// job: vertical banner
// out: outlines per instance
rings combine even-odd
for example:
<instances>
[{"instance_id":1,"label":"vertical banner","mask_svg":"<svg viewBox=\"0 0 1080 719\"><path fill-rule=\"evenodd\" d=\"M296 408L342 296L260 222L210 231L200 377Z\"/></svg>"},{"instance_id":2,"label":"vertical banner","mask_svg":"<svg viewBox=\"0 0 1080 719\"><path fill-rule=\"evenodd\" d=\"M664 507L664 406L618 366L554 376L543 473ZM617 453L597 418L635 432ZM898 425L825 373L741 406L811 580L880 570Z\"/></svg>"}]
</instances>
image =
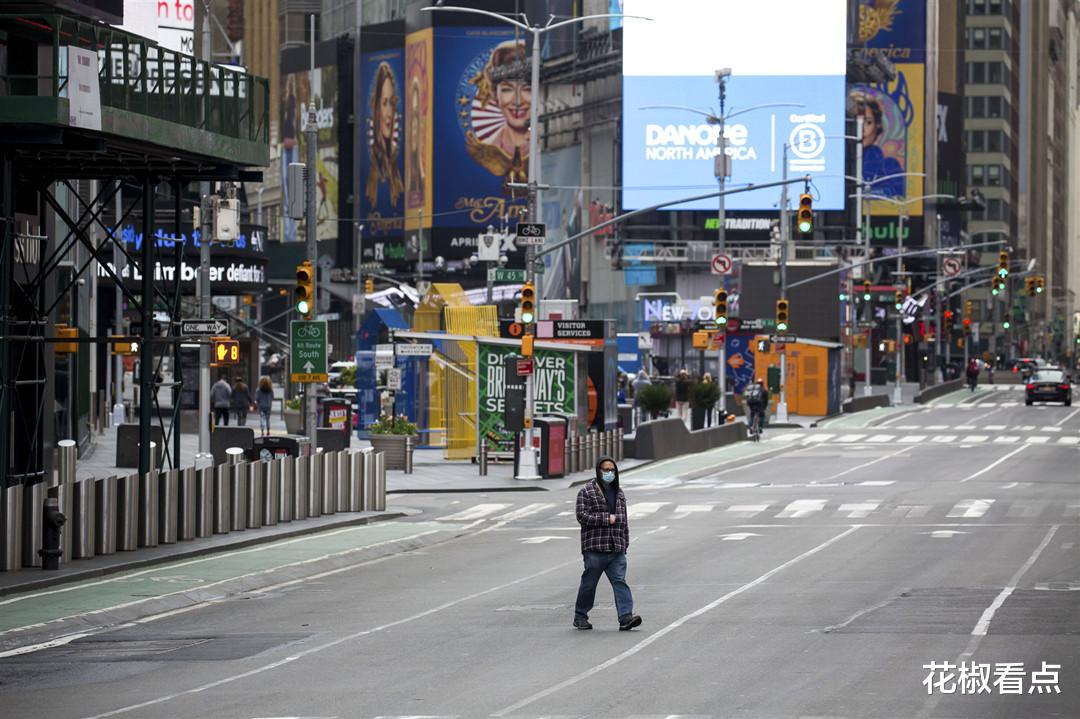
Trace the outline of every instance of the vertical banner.
<instances>
[{"instance_id":1,"label":"vertical banner","mask_svg":"<svg viewBox=\"0 0 1080 719\"><path fill-rule=\"evenodd\" d=\"M509 187L509 183L528 183L529 123L531 105L530 66L524 39L516 38L511 28L440 28L435 49L438 57L435 108L436 135L440 148L435 207L438 226L484 228L489 224L498 226L504 217L510 227L525 218L526 191Z\"/></svg>"},{"instance_id":2,"label":"vertical banner","mask_svg":"<svg viewBox=\"0 0 1080 719\"><path fill-rule=\"evenodd\" d=\"M429 28L408 35L406 39L405 58L406 84L404 90L406 129L405 185L405 230L432 227L433 82L433 29Z\"/></svg>"},{"instance_id":3,"label":"vertical banner","mask_svg":"<svg viewBox=\"0 0 1080 719\"><path fill-rule=\"evenodd\" d=\"M486 438L492 451L513 452L514 433L507 429L505 415L506 358L516 354L514 347L480 344L478 353L477 410L477 440ZM575 353L550 350L541 350L536 353L534 361L534 416L549 414L576 416Z\"/></svg>"},{"instance_id":4,"label":"vertical banner","mask_svg":"<svg viewBox=\"0 0 1080 719\"><path fill-rule=\"evenodd\" d=\"M542 154L542 176L545 182L554 188L544 193L541 217L547 228L546 245L550 246L581 230L582 212L582 191L575 188L581 185L581 146L574 146ZM544 257L545 276L542 286L544 299L571 299L580 295L581 270L579 243L572 243Z\"/></svg>"},{"instance_id":5,"label":"vertical banner","mask_svg":"<svg viewBox=\"0 0 1080 719\"><path fill-rule=\"evenodd\" d=\"M361 195L361 213L371 237L377 238L389 235L400 235L404 227L405 189L405 118L404 107L405 71L404 49L398 49L363 54L361 60L361 93L362 103L359 144Z\"/></svg>"}]
</instances>

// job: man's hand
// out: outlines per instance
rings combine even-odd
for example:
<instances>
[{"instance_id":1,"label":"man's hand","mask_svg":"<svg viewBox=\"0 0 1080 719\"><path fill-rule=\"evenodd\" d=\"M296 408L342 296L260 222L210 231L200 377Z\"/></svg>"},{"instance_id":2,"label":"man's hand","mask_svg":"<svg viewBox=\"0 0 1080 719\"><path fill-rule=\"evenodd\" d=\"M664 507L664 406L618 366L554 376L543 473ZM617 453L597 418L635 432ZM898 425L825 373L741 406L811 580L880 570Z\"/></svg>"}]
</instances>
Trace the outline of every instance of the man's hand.
<instances>
[{"instance_id":1,"label":"man's hand","mask_svg":"<svg viewBox=\"0 0 1080 719\"><path fill-rule=\"evenodd\" d=\"M614 525L616 521L616 515L614 514L610 514L609 517L609 523L610 525Z\"/></svg>"}]
</instances>

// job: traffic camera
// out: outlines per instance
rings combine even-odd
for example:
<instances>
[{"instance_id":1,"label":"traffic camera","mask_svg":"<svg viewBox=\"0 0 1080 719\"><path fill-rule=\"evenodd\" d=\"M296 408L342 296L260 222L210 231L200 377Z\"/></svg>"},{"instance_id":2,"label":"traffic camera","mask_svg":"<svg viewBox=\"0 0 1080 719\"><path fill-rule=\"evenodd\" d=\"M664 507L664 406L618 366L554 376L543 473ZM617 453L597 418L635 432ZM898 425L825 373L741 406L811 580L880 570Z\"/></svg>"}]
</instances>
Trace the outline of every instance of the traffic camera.
<instances>
[{"instance_id":1,"label":"traffic camera","mask_svg":"<svg viewBox=\"0 0 1080 719\"><path fill-rule=\"evenodd\" d=\"M780 299L776 301L776 328L778 332L787 332L789 325L789 303L787 299Z\"/></svg>"},{"instance_id":2,"label":"traffic camera","mask_svg":"<svg viewBox=\"0 0 1080 719\"><path fill-rule=\"evenodd\" d=\"M716 324L722 327L728 323L728 313L727 292L723 289L718 289L714 291L714 317Z\"/></svg>"},{"instance_id":3,"label":"traffic camera","mask_svg":"<svg viewBox=\"0 0 1080 719\"><path fill-rule=\"evenodd\" d=\"M312 319L315 303L314 291L315 271L310 262L306 261L297 266L296 271L297 281L294 292L294 306L297 312L306 319Z\"/></svg>"},{"instance_id":4,"label":"traffic camera","mask_svg":"<svg viewBox=\"0 0 1080 719\"><path fill-rule=\"evenodd\" d=\"M535 286L531 282L527 282L522 286L521 293L520 306L521 322L526 325L530 325L535 322L536 318L535 311Z\"/></svg>"},{"instance_id":5,"label":"traffic camera","mask_svg":"<svg viewBox=\"0 0 1080 719\"><path fill-rule=\"evenodd\" d=\"M812 195L808 193L804 193L800 195L797 216L797 225L799 232L805 235L813 232L813 209L812 205L813 201Z\"/></svg>"}]
</instances>

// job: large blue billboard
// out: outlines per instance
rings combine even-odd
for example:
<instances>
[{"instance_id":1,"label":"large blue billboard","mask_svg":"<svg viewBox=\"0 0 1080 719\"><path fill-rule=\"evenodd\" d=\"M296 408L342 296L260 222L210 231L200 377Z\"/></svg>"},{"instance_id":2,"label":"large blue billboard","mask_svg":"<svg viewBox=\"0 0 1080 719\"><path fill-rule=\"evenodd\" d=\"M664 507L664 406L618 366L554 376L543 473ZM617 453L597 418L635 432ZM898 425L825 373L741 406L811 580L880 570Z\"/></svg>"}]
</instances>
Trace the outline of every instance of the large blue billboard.
<instances>
[{"instance_id":1,"label":"large blue billboard","mask_svg":"<svg viewBox=\"0 0 1080 719\"><path fill-rule=\"evenodd\" d=\"M683 0L677 4L624 0L625 13L652 18L648 20L627 19L623 26L623 207L631 210L706 192L718 186L714 172L719 128L706 117L719 112L717 70L725 77L725 151L730 160L727 189L779 180L783 175L784 148L787 144L788 177L811 174L816 208L841 210L844 206L846 7L844 0L817 0L809 13L805 3L792 0ZM724 205L731 210L766 210L775 207L781 190L772 188L729 195ZM715 197L675 206L668 209L716 209ZM799 23L776 21L799 16Z\"/></svg>"},{"instance_id":2,"label":"large blue billboard","mask_svg":"<svg viewBox=\"0 0 1080 719\"><path fill-rule=\"evenodd\" d=\"M366 235L373 237L402 234L404 224L404 106L404 48L362 54L361 62L361 95L362 99L359 146L361 202L361 214L368 228Z\"/></svg>"}]
</instances>

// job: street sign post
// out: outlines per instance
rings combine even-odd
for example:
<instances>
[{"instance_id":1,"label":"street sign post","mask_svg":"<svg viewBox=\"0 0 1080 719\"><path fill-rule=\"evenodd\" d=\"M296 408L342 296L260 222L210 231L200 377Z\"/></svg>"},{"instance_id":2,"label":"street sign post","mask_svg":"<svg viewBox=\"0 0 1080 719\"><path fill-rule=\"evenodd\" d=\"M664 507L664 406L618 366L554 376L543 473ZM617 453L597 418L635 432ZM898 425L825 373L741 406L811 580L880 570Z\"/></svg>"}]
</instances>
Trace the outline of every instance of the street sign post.
<instances>
[{"instance_id":1,"label":"street sign post","mask_svg":"<svg viewBox=\"0 0 1080 719\"><path fill-rule=\"evenodd\" d=\"M494 281L501 283L524 283L526 279L526 273L524 269L512 269L496 268L494 271Z\"/></svg>"},{"instance_id":2,"label":"street sign post","mask_svg":"<svg viewBox=\"0 0 1080 719\"><path fill-rule=\"evenodd\" d=\"M780 335L775 334L770 336L770 341L777 345L798 342L798 337L793 335L786 334Z\"/></svg>"},{"instance_id":3,"label":"street sign post","mask_svg":"<svg viewBox=\"0 0 1080 719\"><path fill-rule=\"evenodd\" d=\"M433 345L428 343L420 343L416 344L395 344L397 356L431 356L433 349Z\"/></svg>"},{"instance_id":4,"label":"street sign post","mask_svg":"<svg viewBox=\"0 0 1080 719\"><path fill-rule=\"evenodd\" d=\"M402 389L402 371L398 368L394 368L387 370L387 389L394 391L398 391Z\"/></svg>"},{"instance_id":5,"label":"street sign post","mask_svg":"<svg viewBox=\"0 0 1080 719\"><path fill-rule=\"evenodd\" d=\"M215 319L209 320L182 320L180 323L180 335L185 336L224 336L229 335L229 325L226 321Z\"/></svg>"},{"instance_id":6,"label":"street sign post","mask_svg":"<svg viewBox=\"0 0 1080 719\"><path fill-rule=\"evenodd\" d=\"M534 374L534 363L532 358L525 358L523 359L518 359L516 365L517 375L520 377L528 376Z\"/></svg>"},{"instance_id":7,"label":"street sign post","mask_svg":"<svg viewBox=\"0 0 1080 719\"><path fill-rule=\"evenodd\" d=\"M963 266L961 258L953 257L945 257L942 261L942 269L944 277L954 277L960 274Z\"/></svg>"},{"instance_id":8,"label":"street sign post","mask_svg":"<svg viewBox=\"0 0 1080 719\"><path fill-rule=\"evenodd\" d=\"M546 237L546 227L544 223L522 223L517 223L516 238L516 244L520 247L530 245L543 245Z\"/></svg>"},{"instance_id":9,"label":"street sign post","mask_svg":"<svg viewBox=\"0 0 1080 719\"><path fill-rule=\"evenodd\" d=\"M291 378L293 382L308 383L328 381L327 364L327 323L323 321L298 321L292 321L290 336Z\"/></svg>"}]
</instances>

